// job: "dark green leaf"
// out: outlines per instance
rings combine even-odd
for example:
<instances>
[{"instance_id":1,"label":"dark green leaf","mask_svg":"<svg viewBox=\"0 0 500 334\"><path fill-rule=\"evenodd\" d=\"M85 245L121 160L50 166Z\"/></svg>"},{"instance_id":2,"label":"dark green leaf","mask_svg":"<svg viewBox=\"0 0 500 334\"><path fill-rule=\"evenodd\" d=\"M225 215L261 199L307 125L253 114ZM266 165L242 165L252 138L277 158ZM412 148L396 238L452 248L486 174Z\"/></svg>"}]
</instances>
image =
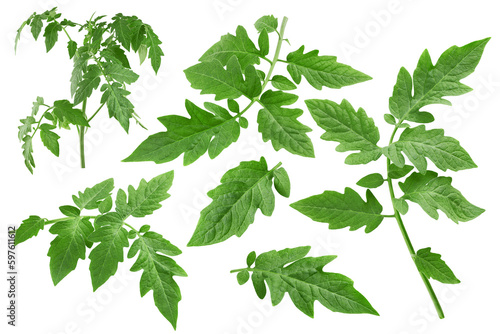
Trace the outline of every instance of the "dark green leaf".
<instances>
[{"instance_id":1,"label":"dark green leaf","mask_svg":"<svg viewBox=\"0 0 500 334\"><path fill-rule=\"evenodd\" d=\"M128 187L128 202L127 200L127 196L124 191L120 189L117 195L116 202L116 210L125 220L128 216L139 217L143 217L151 214L162 206L160 203L171 196L167 192L172 185L174 175L173 170L155 177L148 182L142 178L136 190L131 186Z\"/></svg>"},{"instance_id":2,"label":"dark green leaf","mask_svg":"<svg viewBox=\"0 0 500 334\"><path fill-rule=\"evenodd\" d=\"M24 143L22 145L23 153L25 164L29 171L33 174L33 169L35 165L34 159L32 153L33 153L32 138L31 136L27 135L23 137L23 141Z\"/></svg>"},{"instance_id":3,"label":"dark green leaf","mask_svg":"<svg viewBox=\"0 0 500 334\"><path fill-rule=\"evenodd\" d=\"M278 168L278 169L274 171L274 186L277 192L281 195L287 198L290 196L291 187L290 182L290 180L288 174L284 168Z\"/></svg>"},{"instance_id":4,"label":"dark green leaf","mask_svg":"<svg viewBox=\"0 0 500 334\"><path fill-rule=\"evenodd\" d=\"M126 68L130 68L130 65L127 56L125 55L125 51L118 45L111 45L104 49L100 52L101 56L105 58L108 62L116 63Z\"/></svg>"},{"instance_id":5,"label":"dark green leaf","mask_svg":"<svg viewBox=\"0 0 500 334\"><path fill-rule=\"evenodd\" d=\"M103 284L112 276L116 273L118 267L118 263L124 261L123 249L129 246L127 229L123 228L124 223L119 214L112 212L98 217L95 221L96 230L89 235L87 239L99 245L95 246L89 255L90 263L90 272L94 292Z\"/></svg>"},{"instance_id":6,"label":"dark green leaf","mask_svg":"<svg viewBox=\"0 0 500 334\"><path fill-rule=\"evenodd\" d=\"M425 175L415 172L406 179L404 183L399 183L401 189L404 193L403 199L409 200L419 204L426 213L434 219L438 219L438 209L444 212L450 219L456 223L469 221L481 215L485 210L474 205L467 201L461 193L451 185L452 180L451 177L439 177L437 173L432 171L427 171Z\"/></svg>"},{"instance_id":7,"label":"dark green leaf","mask_svg":"<svg viewBox=\"0 0 500 334\"><path fill-rule=\"evenodd\" d=\"M76 205L81 209L85 209L90 210L97 209L100 201L104 200L110 197L111 192L114 188L114 179L110 178L101 182L90 188L86 188L83 193L78 191L78 196L73 195L73 200Z\"/></svg>"},{"instance_id":8,"label":"dark green leaf","mask_svg":"<svg viewBox=\"0 0 500 334\"><path fill-rule=\"evenodd\" d=\"M130 118L133 118L134 107L132 103L128 100L127 96L130 95L130 92L122 88L122 85L114 81L111 86L105 83L100 90L105 90L101 98L101 103L106 103L108 110L109 116L116 118L127 133L128 133L130 122Z\"/></svg>"},{"instance_id":9,"label":"dark green leaf","mask_svg":"<svg viewBox=\"0 0 500 334\"><path fill-rule=\"evenodd\" d=\"M432 104L440 104L451 105L451 102L445 99L446 96L456 96L464 94L472 90L471 88L461 83L460 80L470 75L478 64L489 38L476 41L461 47L453 46L444 52L440 57L435 65L433 65L428 50L424 51L420 58L416 68L413 74L413 83L411 77L407 70L403 68L399 72L393 95L390 99L390 109L392 114L397 118L401 120L406 120L423 123L427 123L433 121L434 117L429 113L419 111L422 107ZM412 87L414 92L412 97Z\"/></svg>"},{"instance_id":10,"label":"dark green leaf","mask_svg":"<svg viewBox=\"0 0 500 334\"><path fill-rule=\"evenodd\" d=\"M287 78L283 76L279 75L276 75L272 77L271 83L276 89L283 90L293 90L297 88L297 86L291 81Z\"/></svg>"},{"instance_id":11,"label":"dark green leaf","mask_svg":"<svg viewBox=\"0 0 500 334\"><path fill-rule=\"evenodd\" d=\"M72 206L66 205L64 206L60 206L59 209L63 215L67 216L68 217L77 217L79 216L81 212L79 208Z\"/></svg>"},{"instance_id":12,"label":"dark green leaf","mask_svg":"<svg viewBox=\"0 0 500 334\"><path fill-rule=\"evenodd\" d=\"M138 80L139 76L131 70L119 64L115 63L103 63L102 65L104 69L104 74L114 80L119 82L123 82L127 84L131 84Z\"/></svg>"},{"instance_id":13,"label":"dark green leaf","mask_svg":"<svg viewBox=\"0 0 500 334\"><path fill-rule=\"evenodd\" d=\"M159 121L167 128L167 132L161 132L153 135L148 138L127 158L124 161L130 162L135 161L153 161L157 163L162 163L171 161L184 153L184 165L187 165L195 161L208 150L209 155L212 159L219 155L222 151L239 138L240 128L235 118L229 116L229 118L222 118L198 107L188 100L186 100L186 109L191 118L186 118L181 116L171 115L160 117Z\"/></svg>"},{"instance_id":14,"label":"dark green leaf","mask_svg":"<svg viewBox=\"0 0 500 334\"><path fill-rule=\"evenodd\" d=\"M426 130L424 124L413 128L408 128L403 131L398 141L388 146L393 150L388 150L386 155L399 167L403 167L404 159L401 154L403 151L420 173L425 173L427 169L427 163L426 158L428 158L440 169L444 171L449 169L455 171L473 168L477 167L467 152L462 148L457 140L451 137L444 136L444 130L438 129Z\"/></svg>"},{"instance_id":15,"label":"dark green leaf","mask_svg":"<svg viewBox=\"0 0 500 334\"><path fill-rule=\"evenodd\" d=\"M73 58L74 65L70 81L71 83L71 96L75 96L74 95L78 88L79 83L83 80L83 73L87 66L88 60L90 59L90 55L86 52L80 52L81 48L78 49Z\"/></svg>"},{"instance_id":16,"label":"dark green leaf","mask_svg":"<svg viewBox=\"0 0 500 334\"><path fill-rule=\"evenodd\" d=\"M40 218L39 216L35 216L31 215L29 218L25 219L16 231L15 236L15 244L17 245L33 237L38 235L39 231L43 230L45 225L46 219Z\"/></svg>"},{"instance_id":17,"label":"dark green leaf","mask_svg":"<svg viewBox=\"0 0 500 334\"><path fill-rule=\"evenodd\" d=\"M74 104L77 105L92 95L93 90L97 89L100 83L100 77L102 73L100 69L97 65L92 64L87 67L87 72L83 76L83 80L78 83L76 91L74 97Z\"/></svg>"},{"instance_id":18,"label":"dark green leaf","mask_svg":"<svg viewBox=\"0 0 500 334\"><path fill-rule=\"evenodd\" d=\"M344 194L333 191L326 191L321 194L312 196L291 204L291 207L317 222L328 223L330 229L338 229L350 227L350 230L356 230L366 225L365 232L369 233L378 227L384 218L381 214L382 210L382 206L369 189L366 193L367 201L366 203L357 192L350 188L345 188Z\"/></svg>"},{"instance_id":19,"label":"dark green leaf","mask_svg":"<svg viewBox=\"0 0 500 334\"><path fill-rule=\"evenodd\" d=\"M58 235L51 243L48 253L50 260L50 271L54 285L56 285L68 274L75 269L79 259L85 259L86 247L92 244L88 241L88 237L93 230L92 225L87 217L74 217L67 220L55 223L49 230L52 234Z\"/></svg>"},{"instance_id":20,"label":"dark green leaf","mask_svg":"<svg viewBox=\"0 0 500 334\"><path fill-rule=\"evenodd\" d=\"M73 58L75 54L77 49L77 45L76 42L71 40L71 41L68 42L68 47L67 45L69 57L71 59Z\"/></svg>"},{"instance_id":21,"label":"dark green leaf","mask_svg":"<svg viewBox=\"0 0 500 334\"><path fill-rule=\"evenodd\" d=\"M42 29L43 25L42 19L40 15L35 15L32 19L30 25L32 34L35 40L37 40Z\"/></svg>"},{"instance_id":22,"label":"dark green leaf","mask_svg":"<svg viewBox=\"0 0 500 334\"><path fill-rule=\"evenodd\" d=\"M291 153L307 157L314 157L314 149L311 141L307 134L311 129L298 121L297 118L301 116L303 112L301 109L293 109L283 108L283 106L290 105L297 101L298 96L280 91L275 91L267 90L261 97L259 101L263 108L259 111L257 119L259 132L261 132L264 142L271 140L274 149L277 151L284 148Z\"/></svg>"},{"instance_id":23,"label":"dark green leaf","mask_svg":"<svg viewBox=\"0 0 500 334\"><path fill-rule=\"evenodd\" d=\"M259 161L251 161L241 162L240 165L226 172L222 178L219 186L208 192L208 196L213 199L212 203L202 210L198 224L187 246L203 246L221 242L235 235L239 238L254 220L255 214L259 208L264 215L270 216L274 209L275 198L272 189L272 181L274 170L268 170L267 164L264 158Z\"/></svg>"},{"instance_id":24,"label":"dark green leaf","mask_svg":"<svg viewBox=\"0 0 500 334\"><path fill-rule=\"evenodd\" d=\"M249 279L250 278L250 274L249 274L248 270L245 270L238 272L237 276L237 280L240 285L242 285L246 283Z\"/></svg>"},{"instance_id":25,"label":"dark green leaf","mask_svg":"<svg viewBox=\"0 0 500 334\"><path fill-rule=\"evenodd\" d=\"M347 65L337 62L337 57L333 56L318 56L319 50L314 50L304 54L304 46L302 46L296 51L288 54L287 59L288 64L287 69L295 83L300 84L303 75L312 87L321 90L323 86L331 88L339 88L363 82L371 79L371 77L358 71Z\"/></svg>"},{"instance_id":26,"label":"dark green leaf","mask_svg":"<svg viewBox=\"0 0 500 334\"><path fill-rule=\"evenodd\" d=\"M414 167L410 165L404 165L403 167L399 167L394 164L390 164L389 167L388 172L388 176L392 179L398 179L403 177L413 170Z\"/></svg>"},{"instance_id":27,"label":"dark green leaf","mask_svg":"<svg viewBox=\"0 0 500 334\"><path fill-rule=\"evenodd\" d=\"M367 188L375 188L379 187L384 183L384 179L382 175L378 173L374 173L366 176L360 179L356 184L359 186Z\"/></svg>"},{"instance_id":28,"label":"dark green leaf","mask_svg":"<svg viewBox=\"0 0 500 334\"><path fill-rule=\"evenodd\" d=\"M229 34L222 36L220 40L204 53L199 60L201 62L213 62L214 60L218 60L222 66L226 66L231 58L234 56L237 58L240 65L243 70L249 65L260 64L260 57L263 52L258 50L248 36L247 32L244 27L238 26L236 32L236 36Z\"/></svg>"},{"instance_id":29,"label":"dark green leaf","mask_svg":"<svg viewBox=\"0 0 500 334\"><path fill-rule=\"evenodd\" d=\"M432 253L430 247L418 250L414 259L416 265L419 271L423 274L428 278L432 278L442 283L449 284L457 284L461 282L458 280L452 271L448 266L441 258L441 254Z\"/></svg>"},{"instance_id":30,"label":"dark green leaf","mask_svg":"<svg viewBox=\"0 0 500 334\"><path fill-rule=\"evenodd\" d=\"M346 158L345 163L350 164L365 164L369 162L377 160L382 154L381 149L377 145L380 138L379 130L374 123L373 119L368 117L365 111L361 108L356 112L347 100L343 100L340 105L332 101L326 100L305 100L306 104L314 119L317 124L326 131L321 137L325 141L336 141L340 143L336 148L337 151L342 152L359 150L359 153L352 153Z\"/></svg>"},{"instance_id":31,"label":"dark green leaf","mask_svg":"<svg viewBox=\"0 0 500 334\"><path fill-rule=\"evenodd\" d=\"M201 89L201 94L215 94L215 100L228 99L235 99L243 95L251 99L261 94L262 86L254 67L250 65L245 68L245 77L243 79L242 70L237 57L233 55L229 59L227 63L227 69L225 69L221 62L217 60L202 62L188 68L184 72L193 89Z\"/></svg>"},{"instance_id":32,"label":"dark green leaf","mask_svg":"<svg viewBox=\"0 0 500 334\"><path fill-rule=\"evenodd\" d=\"M269 37L267 32L266 31L262 31L259 36L258 43L260 51L260 55L263 57L265 57L269 52Z\"/></svg>"},{"instance_id":33,"label":"dark green leaf","mask_svg":"<svg viewBox=\"0 0 500 334\"><path fill-rule=\"evenodd\" d=\"M160 68L161 62L161 58L164 54L160 46L162 43L149 25L145 25L146 38L145 42L149 50L148 54L148 58L151 59L151 65L156 74Z\"/></svg>"},{"instance_id":34,"label":"dark green leaf","mask_svg":"<svg viewBox=\"0 0 500 334\"><path fill-rule=\"evenodd\" d=\"M54 114L62 123L66 120L72 124L78 125L89 126L88 122L85 117L83 113L80 109L76 109L72 103L67 100L59 100L54 102Z\"/></svg>"},{"instance_id":35,"label":"dark green leaf","mask_svg":"<svg viewBox=\"0 0 500 334\"><path fill-rule=\"evenodd\" d=\"M252 276L257 275L257 280L252 279L254 283L258 281L261 299L265 293L265 286L261 286L265 280L269 288L273 306L278 305L287 291L295 306L306 315L314 317L314 302L318 301L324 306L334 312L351 313L364 313L378 315L377 311L373 308L363 295L358 292L353 286L353 281L344 275L322 271L324 266L334 260L336 256L305 257L311 247L297 247L297 248L266 252L257 257L255 266L252 270Z\"/></svg>"},{"instance_id":36,"label":"dark green leaf","mask_svg":"<svg viewBox=\"0 0 500 334\"><path fill-rule=\"evenodd\" d=\"M42 124L40 127L40 134L42 142L47 149L49 149L54 155L58 157L59 155L59 144L58 139L59 141L60 136L53 132L51 130L55 128L55 126L47 124Z\"/></svg>"},{"instance_id":37,"label":"dark green leaf","mask_svg":"<svg viewBox=\"0 0 500 334\"><path fill-rule=\"evenodd\" d=\"M46 49L46 52L49 52L53 47L57 41L58 39L58 32L63 30L62 29L61 25L57 22L50 22L46 27L44 33Z\"/></svg>"},{"instance_id":38,"label":"dark green leaf","mask_svg":"<svg viewBox=\"0 0 500 334\"><path fill-rule=\"evenodd\" d=\"M272 15L268 15L262 17L258 19L254 25L258 32L260 33L265 30L266 32L271 33L275 31L277 31L278 24L278 20Z\"/></svg>"},{"instance_id":39,"label":"dark green leaf","mask_svg":"<svg viewBox=\"0 0 500 334\"><path fill-rule=\"evenodd\" d=\"M124 48L128 51L130 50L130 45L132 37L132 33L130 29L128 21L126 16L124 16L120 13L112 18L113 22L109 25L114 31L118 41L121 43Z\"/></svg>"},{"instance_id":40,"label":"dark green leaf","mask_svg":"<svg viewBox=\"0 0 500 334\"><path fill-rule=\"evenodd\" d=\"M140 282L140 287L141 297L152 289L155 304L164 317L170 322L175 330L178 316L178 304L181 299L181 293L179 288L172 276L187 276L186 272L171 258L158 253L169 253L165 255L177 255L181 253L178 249L160 235L153 232L148 232L134 241L128 253L128 258L133 258L139 251L139 254L136 261L130 270L134 272L136 271L143 270Z\"/></svg>"},{"instance_id":41,"label":"dark green leaf","mask_svg":"<svg viewBox=\"0 0 500 334\"><path fill-rule=\"evenodd\" d=\"M246 260L247 266L250 267L253 265L256 259L256 253L257 252L253 251L249 253Z\"/></svg>"}]
</instances>

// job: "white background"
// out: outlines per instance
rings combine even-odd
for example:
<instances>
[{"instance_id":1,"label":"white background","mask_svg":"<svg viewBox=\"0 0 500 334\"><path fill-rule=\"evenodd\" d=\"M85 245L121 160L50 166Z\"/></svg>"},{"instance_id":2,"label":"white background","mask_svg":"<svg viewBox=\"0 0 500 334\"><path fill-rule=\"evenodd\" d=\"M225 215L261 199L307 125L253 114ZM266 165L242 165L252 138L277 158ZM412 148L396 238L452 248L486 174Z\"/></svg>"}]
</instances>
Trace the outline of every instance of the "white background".
<instances>
[{"instance_id":1,"label":"white background","mask_svg":"<svg viewBox=\"0 0 500 334\"><path fill-rule=\"evenodd\" d=\"M47 218L58 218L58 205L71 204L71 194L113 176L117 187L136 186L141 178L148 179L175 168L173 194L154 215L131 224L147 223L185 251L176 260L189 272L189 278L178 278L182 294L177 333L293 333L314 332L408 334L425 333L499 333L498 241L498 134L500 95L500 40L497 2L489 0L463 1L388 0L338 1L259 1L241 0L165 1L27 0L5 3L0 33L2 61L1 182L1 268L6 268L6 224L18 224L32 213ZM390 127L382 121L400 66L412 72L422 51L427 47L434 62L446 48L492 36L476 72L462 81L475 89L468 95L451 99L454 107L432 106L437 121L431 126L445 128L447 135L457 137L480 168L456 173L453 184L473 203L487 209L477 220L458 225L443 217L435 222L413 204L404 219L416 250L430 246L445 259L462 283L451 286L432 281L447 317L438 321L425 289L410 258L395 221L387 220L373 233L328 230L326 224L314 223L287 206L292 202L327 189L340 191L373 170L383 171L384 159L367 166L344 166L345 154L334 152L335 143L320 141L321 132L307 112L299 120L315 129L310 134L315 145L316 159L308 159L273 150L270 144L262 142L255 123L257 109L247 112L251 125L234 144L213 161L205 155L189 167L182 167L181 159L165 164L119 162L150 134L164 129L155 118L168 114L185 115L184 98L200 103L214 99L191 89L182 72L225 33L234 32L238 24L245 26L255 41L257 36L252 26L256 19L265 14L290 17L286 32L292 46L285 45L281 57L305 44L306 51L317 49L374 77L371 81L342 89L315 91L305 82L301 85L299 107L305 109L303 98L347 99L356 107L363 107L381 128L381 144L387 143ZM32 177L24 166L17 134L18 120L29 114L35 96L43 96L48 102L69 97L69 77L72 65L67 56L65 35L47 56L42 36L36 43L25 28L16 57L12 49L16 28L34 11L40 12L57 5L65 17L83 23L92 13L136 15L152 26L162 41L165 55L157 78L146 64L139 68L135 54L131 65L142 77L132 88L134 104L149 132L132 124L128 137L116 121L107 121L106 111L97 117L87 137L87 170L78 169L76 131L61 131L61 156L59 160L44 148L38 138L34 141L37 167ZM93 294L86 260L79 262L78 268L54 288L50 278L47 252L52 235L44 231L18 248L18 328L7 327L8 333L131 333L146 330L154 333L174 331L153 305L152 294L139 298L139 273L127 272L133 262L126 260L115 277ZM349 276L382 316L334 314L317 303L313 320L299 312L287 297L274 309L267 298L260 302L250 284L240 287L228 270L244 266L246 254L253 249L259 252L311 244L313 255L337 254L339 258L325 268ZM293 182L291 199L278 198L272 218L259 214L242 238L203 248L185 248L202 208L209 203L205 192L217 185L223 172L244 160L258 159L263 154L271 167L281 160ZM1 324L6 327L7 287L3 278L0 286ZM382 188L375 193L387 205L387 190ZM285 73L284 64L278 64L275 73ZM98 103L95 97L91 109Z\"/></svg>"}]
</instances>

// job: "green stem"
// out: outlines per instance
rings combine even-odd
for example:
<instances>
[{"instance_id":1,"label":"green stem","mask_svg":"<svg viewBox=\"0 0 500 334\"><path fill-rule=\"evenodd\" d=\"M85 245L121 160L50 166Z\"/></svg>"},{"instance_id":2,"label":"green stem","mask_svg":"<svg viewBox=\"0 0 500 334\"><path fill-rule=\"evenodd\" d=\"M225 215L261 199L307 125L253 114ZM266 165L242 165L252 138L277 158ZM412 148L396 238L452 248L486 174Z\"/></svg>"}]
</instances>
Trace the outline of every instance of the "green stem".
<instances>
[{"instance_id":1,"label":"green stem","mask_svg":"<svg viewBox=\"0 0 500 334\"><path fill-rule=\"evenodd\" d=\"M262 86L261 94L264 92L265 88L270 80L275 67L279 59L279 56L283 42L283 38L288 18L284 17L280 28L279 37L276 48L274 56L272 61L269 61L266 57L265 59L271 63L271 64ZM255 102L260 102L259 97L254 97L246 107L234 117L239 117L252 107Z\"/></svg>"},{"instance_id":2,"label":"green stem","mask_svg":"<svg viewBox=\"0 0 500 334\"><path fill-rule=\"evenodd\" d=\"M415 265L415 258L416 254L403 222L400 213L394 205L394 200L396 199L392 182L392 180L389 176L389 167L391 162L390 159L387 159L387 179L391 200L393 206L394 212L394 216L397 222L405 243ZM440 319L445 318L444 313L436 295L427 277L423 273L419 271L417 266L417 269L424 284L429 294L434 305L438 315ZM398 127L396 126L391 136L390 140L389 145L391 145L394 139Z\"/></svg>"},{"instance_id":3,"label":"green stem","mask_svg":"<svg viewBox=\"0 0 500 334\"><path fill-rule=\"evenodd\" d=\"M44 224L45 225L50 225L59 222L64 221L66 221L73 218L71 217L62 217L64 218L60 218L51 220L47 220ZM94 219L98 217L96 216L81 216L81 218L85 218Z\"/></svg>"},{"instance_id":4,"label":"green stem","mask_svg":"<svg viewBox=\"0 0 500 334\"><path fill-rule=\"evenodd\" d=\"M135 231L138 232L138 230L137 230L132 226L125 222L123 222L124 225L130 228L130 229Z\"/></svg>"},{"instance_id":5,"label":"green stem","mask_svg":"<svg viewBox=\"0 0 500 334\"><path fill-rule=\"evenodd\" d=\"M84 140L86 128L85 126L81 125L79 128L79 140L80 152L80 156L81 168L85 168L85 159L84 144ZM83 100L82 108L82 112L85 117L86 110L87 100L87 99Z\"/></svg>"},{"instance_id":6,"label":"green stem","mask_svg":"<svg viewBox=\"0 0 500 334\"><path fill-rule=\"evenodd\" d=\"M90 122L97 114L103 107L105 104L106 103L102 103L96 111L87 121L90 123Z\"/></svg>"}]
</instances>

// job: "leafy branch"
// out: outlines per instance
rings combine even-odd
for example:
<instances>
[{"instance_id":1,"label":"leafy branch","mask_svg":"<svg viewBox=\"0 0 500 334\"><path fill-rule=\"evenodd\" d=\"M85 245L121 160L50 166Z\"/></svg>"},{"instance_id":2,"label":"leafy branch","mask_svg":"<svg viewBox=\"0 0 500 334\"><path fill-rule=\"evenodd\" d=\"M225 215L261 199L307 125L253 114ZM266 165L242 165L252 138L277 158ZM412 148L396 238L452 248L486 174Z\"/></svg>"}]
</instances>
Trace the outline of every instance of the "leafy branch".
<instances>
[{"instance_id":1,"label":"leafy branch","mask_svg":"<svg viewBox=\"0 0 500 334\"><path fill-rule=\"evenodd\" d=\"M366 192L366 201L353 189L347 187L344 194L333 191L326 191L291 204L293 208L317 222L328 223L330 229L348 228L355 230L364 227L367 233L376 229L385 218L395 218L409 252L434 304L439 317L444 319L444 313L429 281L430 277L442 283L455 284L460 282L439 254L433 253L429 247L415 251L402 219L409 209L408 200L417 203L431 218L438 219L438 209L455 223L469 221L479 216L484 210L472 204L451 184L453 178L441 176L428 169L428 159L439 169L457 171L478 167L456 139L445 136L443 129L426 129L425 125L413 126L409 123L430 123L435 120L433 114L420 110L425 106L433 104L452 105L444 97L461 95L473 90L459 81L472 73L479 62L489 37L460 47L454 46L445 51L434 66L426 49L421 56L412 77L404 67L399 72L389 104L390 114L384 115L385 122L394 126L387 147L378 147L379 130L362 108L357 111L345 100L340 104L327 100L306 100L307 106L317 124L325 131L321 139L339 142L336 150L341 152L354 151L346 159L346 164L365 164L379 159L382 155L386 156L386 177L379 173L369 174L358 181L358 186L375 189L387 182L393 213L384 216L382 206L369 188ZM405 178L398 183L403 195L396 195L392 180ZM404 129L397 138L398 129ZM411 163L406 164L405 155ZM414 168L418 170L409 175Z\"/></svg>"},{"instance_id":2,"label":"leafy branch","mask_svg":"<svg viewBox=\"0 0 500 334\"><path fill-rule=\"evenodd\" d=\"M70 129L71 124L76 126L79 138L81 168L85 167L84 141L86 132L90 126L90 122L106 104L109 117L115 118L128 134L131 118L143 127L128 96L130 92L126 87L137 81L139 77L131 68L126 53L132 51L138 54L141 65L148 57L151 61L151 65L157 74L163 53L160 47L161 42L150 26L135 16L116 15L108 22L104 20L105 16L92 17L83 24L63 19L57 9L53 8L40 14L34 13L24 22L18 30L15 42L15 51L22 31L26 26L30 26L33 37L37 40L46 22L44 32L46 51L50 51L58 40L60 32L64 32L68 40L68 55L74 64L71 76L70 94L73 100L66 99L54 101L53 105L46 105L41 97L36 98L31 115L21 120L22 124L19 128L19 138L23 143L23 154L26 166L32 174L35 166L33 155L33 138L39 128L42 142L54 155L59 156L59 136L53 130L58 129ZM99 106L89 117L87 111L88 100L96 89L102 92ZM70 35L68 31L72 27L79 33L84 32L83 41L80 46ZM40 106L48 107L37 121L35 118Z\"/></svg>"},{"instance_id":3,"label":"leafy branch","mask_svg":"<svg viewBox=\"0 0 500 334\"><path fill-rule=\"evenodd\" d=\"M152 179L148 182L141 180L137 189L129 186L128 193L121 189L117 192L114 211L111 193L114 188L114 179L108 179L73 196L74 205L64 205L59 208L64 217L50 220L34 215L29 216L16 231L15 242L19 244L33 237L50 225L49 232L57 236L51 242L48 254L50 261L50 273L55 286L75 268L80 260L84 260L89 248L90 274L94 292L116 273L119 263L124 261L124 249L129 248L127 256L130 259L138 256L130 271L143 271L140 282L140 292L142 297L152 289L155 304L161 313L175 328L178 314L178 304L181 299L180 289L174 280L174 276L187 276L186 272L170 257L181 254L180 250L161 235L150 230L150 225L143 225L137 229L125 221L130 217L141 218L151 214L162 206L159 204L170 196L167 192L171 187L173 179L173 172L168 172ZM84 214L83 210L98 210L97 215Z\"/></svg>"}]
</instances>

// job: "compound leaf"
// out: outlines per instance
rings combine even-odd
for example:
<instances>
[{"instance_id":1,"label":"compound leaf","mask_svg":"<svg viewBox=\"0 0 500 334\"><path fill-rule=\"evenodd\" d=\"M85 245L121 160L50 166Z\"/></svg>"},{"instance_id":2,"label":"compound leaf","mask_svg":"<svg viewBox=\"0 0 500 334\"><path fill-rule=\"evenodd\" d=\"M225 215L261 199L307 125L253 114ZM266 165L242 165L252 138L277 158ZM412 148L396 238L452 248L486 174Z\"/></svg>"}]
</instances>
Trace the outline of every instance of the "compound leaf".
<instances>
[{"instance_id":1,"label":"compound leaf","mask_svg":"<svg viewBox=\"0 0 500 334\"><path fill-rule=\"evenodd\" d=\"M258 32L260 33L265 30L268 33L273 33L271 32L277 31L278 25L278 19L276 18L272 15L268 15L262 17L258 19L254 25Z\"/></svg>"},{"instance_id":2,"label":"compound leaf","mask_svg":"<svg viewBox=\"0 0 500 334\"><path fill-rule=\"evenodd\" d=\"M192 118L187 118L175 115L171 115L160 117L159 120L168 130L152 135L143 142L139 146L129 157L123 160L128 162L137 161L153 161L156 163L163 163L171 161L184 153L184 165L191 164L204 154L208 150L209 155L212 159L219 155L222 151L239 138L240 130L240 126L234 117L230 116L227 111L221 112L224 108L211 104L205 104L210 108L213 113L204 110L198 107L187 99L185 104L187 112Z\"/></svg>"},{"instance_id":3,"label":"compound leaf","mask_svg":"<svg viewBox=\"0 0 500 334\"><path fill-rule=\"evenodd\" d=\"M340 105L330 100L316 100L312 99L305 102L316 123L326 131L321 137L325 141L335 141L340 143L336 148L337 151L342 152L359 150L359 153L352 153L344 160L348 164L365 164L371 161L377 160L382 154L381 148L377 146L380 136L379 131L374 123L373 119L368 117L365 111L361 108L356 112L352 106L347 100L343 100Z\"/></svg>"},{"instance_id":4,"label":"compound leaf","mask_svg":"<svg viewBox=\"0 0 500 334\"><path fill-rule=\"evenodd\" d=\"M438 219L438 209L445 213L450 219L456 223L469 221L477 217L485 211L485 210L474 205L467 201L460 191L459 191L451 185L452 177L440 177L436 172L428 171L424 174L415 172L406 179L404 183L400 182L399 185L404 194L401 198L412 201L420 205L425 212L434 219Z\"/></svg>"},{"instance_id":5,"label":"compound leaf","mask_svg":"<svg viewBox=\"0 0 500 334\"><path fill-rule=\"evenodd\" d=\"M146 34L145 43L149 50L148 57L151 61L151 65L156 74L157 74L161 64L161 58L164 54L160 46L162 43L149 25L144 25Z\"/></svg>"},{"instance_id":6,"label":"compound leaf","mask_svg":"<svg viewBox=\"0 0 500 334\"><path fill-rule=\"evenodd\" d=\"M278 305L287 292L295 306L302 312L310 317L314 317L314 302L318 301L325 307L334 312L351 313L364 313L378 315L377 311L373 308L363 295L353 287L353 281L344 275L323 271L323 267L335 259L336 255L315 257L305 257L311 248L307 246L289 249L289 248L278 251L273 250L259 255L256 260L254 268L249 269L252 273L252 278L254 285L259 287L258 293L259 297L265 296L265 282L269 288L273 306Z\"/></svg>"},{"instance_id":7,"label":"compound leaf","mask_svg":"<svg viewBox=\"0 0 500 334\"><path fill-rule=\"evenodd\" d=\"M338 229L350 227L350 230L356 230L366 225L365 232L369 233L378 227L384 218L381 214L382 210L382 206L369 189L366 193L367 201L366 203L357 192L350 188L345 188L344 194L333 191L326 191L321 194L312 196L293 203L290 206L314 221L329 224L329 229Z\"/></svg>"},{"instance_id":8,"label":"compound leaf","mask_svg":"<svg viewBox=\"0 0 500 334\"><path fill-rule=\"evenodd\" d=\"M271 140L274 149L277 151L284 148L291 153L306 157L314 157L314 149L311 140L306 134L312 130L300 122L296 119L304 112L300 109L293 109L283 108L283 106L290 105L297 101L298 96L280 91L274 91L268 90L261 96L259 100L263 108L259 111L257 121L259 125L258 129L262 134L264 142Z\"/></svg>"},{"instance_id":9,"label":"compound leaf","mask_svg":"<svg viewBox=\"0 0 500 334\"><path fill-rule=\"evenodd\" d=\"M42 142L47 149L49 149L54 155L58 157L59 155L59 144L58 139L59 141L60 136L50 130L56 129L54 125L46 124L42 124L40 127L40 134Z\"/></svg>"},{"instance_id":10,"label":"compound leaf","mask_svg":"<svg viewBox=\"0 0 500 334\"><path fill-rule=\"evenodd\" d=\"M456 277L452 271L448 266L441 258L441 254L432 253L430 247L418 250L414 259L416 265L419 271L424 274L428 278L432 278L442 283L449 284L457 284L461 281Z\"/></svg>"},{"instance_id":11,"label":"compound leaf","mask_svg":"<svg viewBox=\"0 0 500 334\"><path fill-rule=\"evenodd\" d=\"M134 106L127 97L131 93L123 88L121 84L114 81L111 85L106 84L102 85L101 90L104 90L103 94L101 98L101 103L106 103L108 111L110 117L116 118L124 130L128 133L130 122L130 118L133 118Z\"/></svg>"},{"instance_id":12,"label":"compound leaf","mask_svg":"<svg viewBox=\"0 0 500 334\"><path fill-rule=\"evenodd\" d=\"M221 242L235 235L239 238L254 220L255 214L258 208L265 216L270 216L274 209L275 199L272 187L272 182L274 175L274 169L268 170L266 161L263 157L258 161L249 161L241 162L240 165L226 172L222 178L219 186L208 192L208 196L213 199L212 203L202 210L198 224L187 246L203 246Z\"/></svg>"},{"instance_id":13,"label":"compound leaf","mask_svg":"<svg viewBox=\"0 0 500 334\"><path fill-rule=\"evenodd\" d=\"M287 55L287 69L296 84L300 84L303 75L312 87L316 89L321 90L323 86L331 88L339 88L363 82L371 79L371 77L358 71L347 65L337 62L337 57L333 56L319 56L319 50L314 50L304 54L304 46L302 46L296 51L292 52Z\"/></svg>"}]
</instances>

